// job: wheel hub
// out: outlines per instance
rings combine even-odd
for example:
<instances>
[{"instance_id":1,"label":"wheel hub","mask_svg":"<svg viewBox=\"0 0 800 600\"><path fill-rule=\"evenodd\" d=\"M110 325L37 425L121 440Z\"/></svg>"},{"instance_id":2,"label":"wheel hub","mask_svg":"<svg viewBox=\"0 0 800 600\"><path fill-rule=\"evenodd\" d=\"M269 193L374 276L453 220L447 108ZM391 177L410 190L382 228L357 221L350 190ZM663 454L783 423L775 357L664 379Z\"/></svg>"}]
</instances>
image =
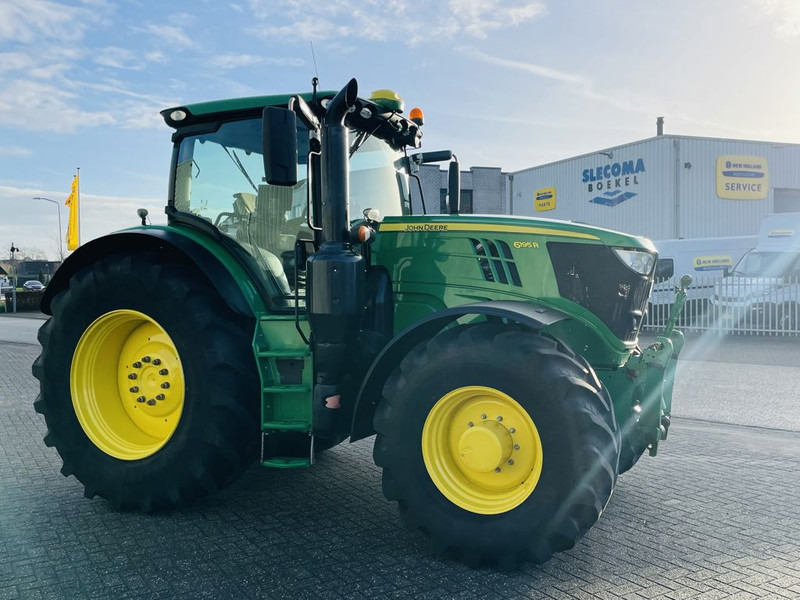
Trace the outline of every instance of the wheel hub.
<instances>
[{"instance_id":1,"label":"wheel hub","mask_svg":"<svg viewBox=\"0 0 800 600\"><path fill-rule=\"evenodd\" d=\"M147 419L142 419L131 411L142 411L148 417L165 417L174 412L179 395L177 388L181 386L180 375L180 364L175 353L162 343L138 334L131 337L121 353L118 374L120 393L125 400L125 406L130 416L145 430L150 429Z\"/></svg>"},{"instance_id":2,"label":"wheel hub","mask_svg":"<svg viewBox=\"0 0 800 600\"><path fill-rule=\"evenodd\" d=\"M73 407L81 427L92 442L105 453L123 460L136 460L152 455L165 445L177 428L183 409L185 388L182 365L176 348L166 331L152 318L140 312L124 309L104 314L87 327L76 347L71 366L70 383Z\"/></svg>"},{"instance_id":3,"label":"wheel hub","mask_svg":"<svg viewBox=\"0 0 800 600\"><path fill-rule=\"evenodd\" d=\"M497 514L511 510L520 504L533 492L540 478L543 462L541 438L531 416L523 406L502 391L484 386L465 386L447 393L431 408L422 430L422 453L425 466L432 482L447 499L463 509L480 514Z\"/></svg>"},{"instance_id":4,"label":"wheel hub","mask_svg":"<svg viewBox=\"0 0 800 600\"><path fill-rule=\"evenodd\" d=\"M476 426L470 427L461 434L458 444L458 454L465 468L480 473L489 472L501 467L509 458L513 450L513 442L511 434L502 424L496 421L482 421Z\"/></svg>"}]
</instances>

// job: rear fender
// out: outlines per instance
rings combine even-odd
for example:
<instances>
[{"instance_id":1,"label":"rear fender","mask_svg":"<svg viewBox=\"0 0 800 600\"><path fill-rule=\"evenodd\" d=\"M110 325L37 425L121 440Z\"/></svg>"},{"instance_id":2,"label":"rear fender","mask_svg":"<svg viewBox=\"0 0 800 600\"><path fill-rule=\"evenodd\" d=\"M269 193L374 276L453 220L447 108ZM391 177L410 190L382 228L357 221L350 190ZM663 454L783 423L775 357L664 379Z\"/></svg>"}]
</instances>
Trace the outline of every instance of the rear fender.
<instances>
[{"instance_id":1,"label":"rear fender","mask_svg":"<svg viewBox=\"0 0 800 600\"><path fill-rule=\"evenodd\" d=\"M482 316L500 318L539 331L558 322L571 318L567 313L530 302L508 301L496 301L464 305L441 311L420 320L408 327L392 339L373 362L363 382L357 398L353 414L350 437L351 443L375 433L373 426L373 415L382 397L382 389L387 379L409 351L422 341L435 337L440 331L460 318L467 316Z\"/></svg>"},{"instance_id":2,"label":"rear fender","mask_svg":"<svg viewBox=\"0 0 800 600\"><path fill-rule=\"evenodd\" d=\"M83 245L70 255L56 272L46 290L41 303L42 313L51 314L51 301L59 292L68 287L70 278L76 273L101 258L112 254L146 252L153 251L175 256L196 266L207 279L233 311L244 316L252 317L256 310L257 295L252 294L249 299L242 290L241 281L237 282L237 277L243 277L243 273L232 274L230 269L206 246L173 229L161 228L144 228L123 231L98 238ZM220 247L220 252L226 252Z\"/></svg>"}]
</instances>

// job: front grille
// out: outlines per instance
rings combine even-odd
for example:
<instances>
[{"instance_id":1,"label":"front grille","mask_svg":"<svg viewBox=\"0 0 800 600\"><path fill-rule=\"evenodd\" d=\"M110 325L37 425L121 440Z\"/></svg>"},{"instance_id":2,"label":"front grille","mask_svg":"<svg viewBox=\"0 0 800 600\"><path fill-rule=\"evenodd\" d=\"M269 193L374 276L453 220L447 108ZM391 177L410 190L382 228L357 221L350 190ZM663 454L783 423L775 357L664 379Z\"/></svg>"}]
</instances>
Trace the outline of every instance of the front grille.
<instances>
[{"instance_id":1,"label":"front grille","mask_svg":"<svg viewBox=\"0 0 800 600\"><path fill-rule=\"evenodd\" d=\"M474 251L483 277L488 281L520 287L523 285L510 248L507 243L501 240L496 241L485 239L470 239Z\"/></svg>"},{"instance_id":2,"label":"front grille","mask_svg":"<svg viewBox=\"0 0 800 600\"><path fill-rule=\"evenodd\" d=\"M604 322L614 334L623 340L632 341L636 339L650 293L652 277L638 274L623 264L611 248L602 245L556 242L549 242L547 246L554 269L560 295L588 309Z\"/></svg>"}]
</instances>

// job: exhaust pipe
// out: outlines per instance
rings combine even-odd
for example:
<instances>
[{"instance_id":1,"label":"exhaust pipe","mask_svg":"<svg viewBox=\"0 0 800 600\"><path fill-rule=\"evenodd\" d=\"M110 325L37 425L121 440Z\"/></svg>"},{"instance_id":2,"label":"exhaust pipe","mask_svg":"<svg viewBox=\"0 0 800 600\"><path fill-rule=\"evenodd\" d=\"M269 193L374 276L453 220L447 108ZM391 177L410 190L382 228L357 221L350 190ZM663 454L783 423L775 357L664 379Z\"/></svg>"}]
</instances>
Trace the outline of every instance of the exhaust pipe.
<instances>
[{"instance_id":1,"label":"exhaust pipe","mask_svg":"<svg viewBox=\"0 0 800 600\"><path fill-rule=\"evenodd\" d=\"M344 122L347 111L356 104L358 88L356 80L352 79L328 104L322 125L321 138L322 243L319 250L307 260L307 290L308 314L312 329L315 369L314 401L312 416L315 432L340 431L352 408L357 390L343 389L342 383L347 373L347 366L356 352L364 306L366 267L363 257L353 252L349 234L349 153L348 132Z\"/></svg>"},{"instance_id":2,"label":"exhaust pipe","mask_svg":"<svg viewBox=\"0 0 800 600\"><path fill-rule=\"evenodd\" d=\"M343 121L347 112L356 102L358 90L357 80L353 78L328 104L326 114L323 120L322 135L321 169L322 173L322 214L323 242L345 242L349 240L349 154L348 133Z\"/></svg>"}]
</instances>

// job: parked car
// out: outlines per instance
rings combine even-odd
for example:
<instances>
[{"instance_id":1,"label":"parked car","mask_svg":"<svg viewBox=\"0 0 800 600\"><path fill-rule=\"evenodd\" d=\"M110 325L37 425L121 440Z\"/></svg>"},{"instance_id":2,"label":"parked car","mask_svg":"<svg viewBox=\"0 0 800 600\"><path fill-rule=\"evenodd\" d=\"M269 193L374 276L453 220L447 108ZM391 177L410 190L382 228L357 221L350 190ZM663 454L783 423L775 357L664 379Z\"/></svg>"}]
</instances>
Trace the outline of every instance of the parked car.
<instances>
[{"instance_id":1,"label":"parked car","mask_svg":"<svg viewBox=\"0 0 800 600\"><path fill-rule=\"evenodd\" d=\"M22 287L26 290L41 290L45 288L45 287L40 281L36 280L31 280L24 283Z\"/></svg>"}]
</instances>

